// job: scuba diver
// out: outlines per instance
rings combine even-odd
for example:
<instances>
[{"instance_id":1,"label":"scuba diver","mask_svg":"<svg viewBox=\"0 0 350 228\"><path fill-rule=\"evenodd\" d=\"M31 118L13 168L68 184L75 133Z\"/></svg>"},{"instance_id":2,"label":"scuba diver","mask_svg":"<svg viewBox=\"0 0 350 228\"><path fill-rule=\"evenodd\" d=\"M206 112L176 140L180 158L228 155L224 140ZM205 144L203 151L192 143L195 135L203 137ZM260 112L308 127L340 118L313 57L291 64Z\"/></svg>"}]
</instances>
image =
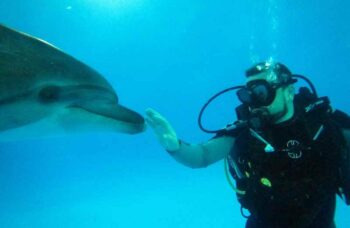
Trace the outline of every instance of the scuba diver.
<instances>
[{"instance_id":1,"label":"scuba diver","mask_svg":"<svg viewBox=\"0 0 350 228\"><path fill-rule=\"evenodd\" d=\"M292 74L286 66L280 63L263 62L253 66L246 71L246 84L228 89L216 95L205 105L204 109L215 98L225 92L232 90L236 90L237 95L242 104L236 108L237 122L228 125L223 129L212 131L204 129L201 123L202 108L199 119L200 128L216 135L207 142L196 144L187 143L178 138L173 128L166 119L153 109L146 109L146 121L155 133L160 143L169 154L180 163L193 168L204 168L224 158L229 182L233 178L236 184L230 183L236 194L241 207L241 214L247 218L246 227L251 228L272 228L287 227L328 228L335 227L334 218L336 203L336 194L343 198L346 204L350 205L350 159L349 155L350 131L350 117L343 112L332 108L327 97L318 97L315 89L311 82L304 76ZM300 78L308 82L310 89L302 86L296 94L294 85Z\"/></svg>"}]
</instances>

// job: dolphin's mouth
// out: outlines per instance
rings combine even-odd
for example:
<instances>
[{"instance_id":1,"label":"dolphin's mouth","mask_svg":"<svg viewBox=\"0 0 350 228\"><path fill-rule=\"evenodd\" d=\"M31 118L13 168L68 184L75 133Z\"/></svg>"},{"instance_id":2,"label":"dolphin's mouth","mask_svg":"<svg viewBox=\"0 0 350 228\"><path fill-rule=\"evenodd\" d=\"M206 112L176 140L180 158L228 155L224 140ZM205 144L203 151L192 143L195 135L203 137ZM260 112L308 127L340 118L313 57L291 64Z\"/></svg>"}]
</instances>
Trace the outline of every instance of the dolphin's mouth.
<instances>
[{"instance_id":1,"label":"dolphin's mouth","mask_svg":"<svg viewBox=\"0 0 350 228\"><path fill-rule=\"evenodd\" d=\"M51 84L51 85L40 86L39 89L31 89L20 94L0 100L1 105L12 107L18 100L22 100L28 105L31 101L37 99L25 113L15 113L14 110L10 111L14 115L6 126L0 126L0 130L4 130L12 128L16 128L24 125L33 123L45 118L44 115L53 116L61 126L68 131L84 131L88 130L92 131L99 130L122 132L133 134L144 131L145 127L145 122L143 117L139 114L123 106L118 104L118 97L114 92L100 86L90 85L80 85L60 86ZM30 121L24 119L30 115Z\"/></svg>"},{"instance_id":2,"label":"dolphin's mouth","mask_svg":"<svg viewBox=\"0 0 350 228\"><path fill-rule=\"evenodd\" d=\"M80 109L79 115L86 117L89 116L89 121L94 121L98 119L109 122L109 124L114 124L118 128L124 128L118 130L130 133L137 133L144 130L144 118L139 114L123 106L118 104L118 98L115 92L100 86L90 85L82 85L64 86L61 87L57 86L46 86L42 88L38 94L39 101L46 104L49 103L58 103L63 104L67 108L72 110L76 109ZM90 124L86 122L85 124Z\"/></svg>"},{"instance_id":3,"label":"dolphin's mouth","mask_svg":"<svg viewBox=\"0 0 350 228\"><path fill-rule=\"evenodd\" d=\"M79 113L73 115L71 114L67 116L70 120L70 124L72 119L69 117L75 116L75 121L79 122L82 120L86 122L80 123L79 126L85 125L87 126L91 125L100 126L94 129L100 128L110 131L114 131L127 133L132 134L140 133L145 130L145 121L143 117L139 114L121 105L114 103L98 103L94 102L93 104L87 102L85 103L76 104L66 107L73 112ZM77 118L78 115L79 121Z\"/></svg>"}]
</instances>

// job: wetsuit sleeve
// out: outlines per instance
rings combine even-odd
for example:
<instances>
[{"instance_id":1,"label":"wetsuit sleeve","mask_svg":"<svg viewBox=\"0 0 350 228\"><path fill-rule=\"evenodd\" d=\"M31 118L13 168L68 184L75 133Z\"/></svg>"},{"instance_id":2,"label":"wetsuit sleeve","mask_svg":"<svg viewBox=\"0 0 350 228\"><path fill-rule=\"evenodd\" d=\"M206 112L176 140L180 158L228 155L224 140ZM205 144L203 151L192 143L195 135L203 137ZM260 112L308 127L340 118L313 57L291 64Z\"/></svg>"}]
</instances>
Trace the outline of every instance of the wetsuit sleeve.
<instances>
[{"instance_id":1,"label":"wetsuit sleeve","mask_svg":"<svg viewBox=\"0 0 350 228\"><path fill-rule=\"evenodd\" d=\"M180 149L175 151L168 151L173 158L179 162L189 167L194 168L203 168L220 160L226 157L229 153L234 143L235 138L230 136L222 136L220 137L215 137L208 141L204 143L194 144L190 144L180 140Z\"/></svg>"}]
</instances>

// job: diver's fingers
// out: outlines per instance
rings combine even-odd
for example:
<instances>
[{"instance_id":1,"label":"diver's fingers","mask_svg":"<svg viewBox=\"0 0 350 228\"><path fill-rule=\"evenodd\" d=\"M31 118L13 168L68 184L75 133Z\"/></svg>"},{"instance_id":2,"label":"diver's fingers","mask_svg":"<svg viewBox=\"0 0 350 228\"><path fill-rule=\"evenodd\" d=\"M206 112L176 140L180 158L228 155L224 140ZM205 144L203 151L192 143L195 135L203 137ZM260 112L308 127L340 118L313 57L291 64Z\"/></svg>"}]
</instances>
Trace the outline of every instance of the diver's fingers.
<instances>
[{"instance_id":1,"label":"diver's fingers","mask_svg":"<svg viewBox=\"0 0 350 228\"><path fill-rule=\"evenodd\" d=\"M146 111L145 110L147 116L151 118L162 118L162 115L158 112L151 108L147 108Z\"/></svg>"},{"instance_id":2,"label":"diver's fingers","mask_svg":"<svg viewBox=\"0 0 350 228\"><path fill-rule=\"evenodd\" d=\"M155 131L160 134L162 134L169 131L169 128L170 124L168 122L160 121L157 119L151 118L147 118L146 116L145 120L148 125Z\"/></svg>"},{"instance_id":3,"label":"diver's fingers","mask_svg":"<svg viewBox=\"0 0 350 228\"><path fill-rule=\"evenodd\" d=\"M145 120L147 124L153 128L155 128L160 125L161 125L161 120L160 120L157 118L153 116L145 116Z\"/></svg>"},{"instance_id":4,"label":"diver's fingers","mask_svg":"<svg viewBox=\"0 0 350 228\"><path fill-rule=\"evenodd\" d=\"M145 118L147 123L152 127L156 127L160 125L167 125L168 123L168 121L159 113L154 110L149 108L150 109L146 109L146 118Z\"/></svg>"},{"instance_id":5,"label":"diver's fingers","mask_svg":"<svg viewBox=\"0 0 350 228\"><path fill-rule=\"evenodd\" d=\"M156 124L153 120L153 119L146 116L145 119L146 123L152 128L154 129L156 126Z\"/></svg>"},{"instance_id":6,"label":"diver's fingers","mask_svg":"<svg viewBox=\"0 0 350 228\"><path fill-rule=\"evenodd\" d=\"M180 146L176 133L169 122L159 113L156 111L150 108L149 107L146 111L145 122L151 127L158 138L159 141L162 146L166 149L172 151L178 150Z\"/></svg>"}]
</instances>

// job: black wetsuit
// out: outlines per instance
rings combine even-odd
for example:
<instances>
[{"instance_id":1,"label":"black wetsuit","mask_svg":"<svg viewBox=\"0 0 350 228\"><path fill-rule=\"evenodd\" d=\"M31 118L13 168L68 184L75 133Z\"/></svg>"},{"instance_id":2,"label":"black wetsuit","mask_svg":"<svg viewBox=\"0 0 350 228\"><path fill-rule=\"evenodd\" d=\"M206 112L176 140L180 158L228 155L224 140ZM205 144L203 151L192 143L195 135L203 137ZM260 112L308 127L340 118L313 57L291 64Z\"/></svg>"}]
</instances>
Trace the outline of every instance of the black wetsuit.
<instances>
[{"instance_id":1,"label":"black wetsuit","mask_svg":"<svg viewBox=\"0 0 350 228\"><path fill-rule=\"evenodd\" d=\"M317 112L306 117L302 112L298 111L294 118L282 124L270 126L259 134L273 146L276 151L268 153L264 151L266 145L260 140L253 136L248 129L242 130L238 135L236 130L232 135L237 139L229 157L230 171L234 178L239 189L246 191L246 195L237 195L242 207L248 209L251 214L248 218L246 228L270 228L289 227L328 228L335 227L334 222L335 203L339 185L339 169L343 151L347 144L338 126L349 124L350 120L347 115L342 114L343 119L337 118L337 114L331 114L332 121L325 121Z\"/></svg>"}]
</instances>

